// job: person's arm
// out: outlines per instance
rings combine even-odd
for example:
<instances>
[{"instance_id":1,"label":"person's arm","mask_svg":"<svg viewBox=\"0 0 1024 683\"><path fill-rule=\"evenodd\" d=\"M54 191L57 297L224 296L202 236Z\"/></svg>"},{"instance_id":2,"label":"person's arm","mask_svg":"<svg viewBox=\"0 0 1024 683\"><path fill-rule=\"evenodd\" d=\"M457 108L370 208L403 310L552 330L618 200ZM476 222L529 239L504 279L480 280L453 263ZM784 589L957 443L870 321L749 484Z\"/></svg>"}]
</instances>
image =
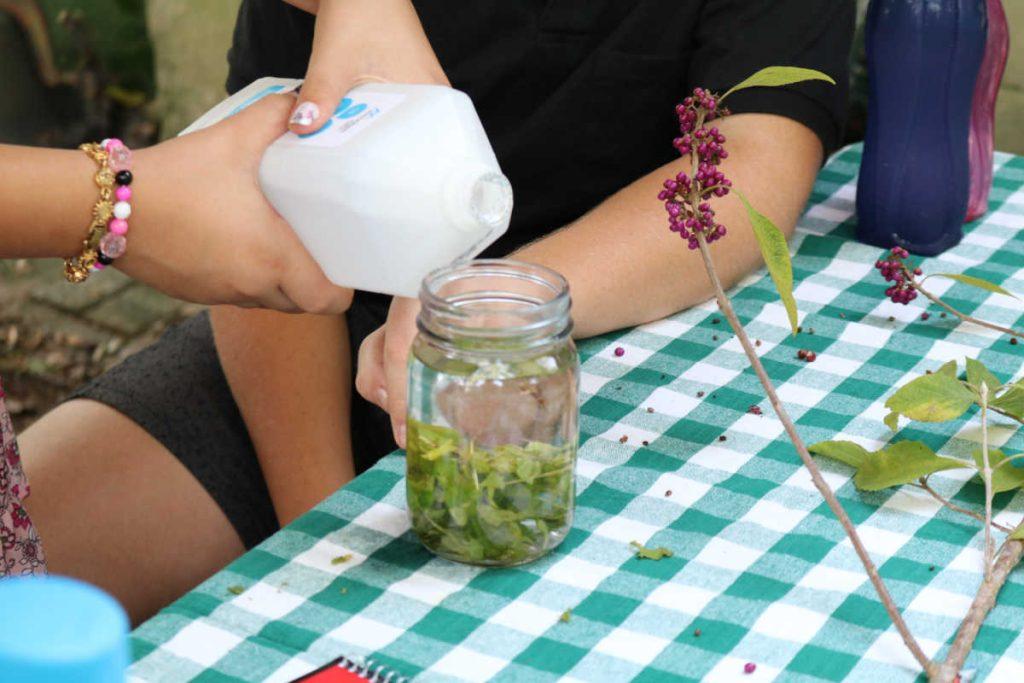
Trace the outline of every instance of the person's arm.
<instances>
[{"instance_id":1,"label":"person's arm","mask_svg":"<svg viewBox=\"0 0 1024 683\"><path fill-rule=\"evenodd\" d=\"M66 257L77 253L85 234L92 206L97 198L97 190L91 179L96 171L95 163L79 151L0 145L0 208L0 258Z\"/></svg>"},{"instance_id":2,"label":"person's arm","mask_svg":"<svg viewBox=\"0 0 1024 683\"><path fill-rule=\"evenodd\" d=\"M258 164L266 147L283 133L294 97L281 95L266 98L234 116L211 127L134 152L130 227L127 252L113 264L125 273L176 297L198 302L261 305L288 311L340 312L347 309L352 293L331 284L284 220L271 207L260 190L257 179ZM70 257L79 253L99 193L93 181L97 168L82 151L40 149L2 145L0 157L0 257Z\"/></svg>"},{"instance_id":3,"label":"person's arm","mask_svg":"<svg viewBox=\"0 0 1024 683\"><path fill-rule=\"evenodd\" d=\"M349 427L351 375L347 330L344 319L318 316L296 316L225 308L213 310L212 323L221 363L254 445L280 523L285 524L355 476ZM295 113L306 103L315 103L317 116L303 124L293 115L290 129L301 134L320 129L344 94L358 81L366 78L409 83L448 83L409 0L293 0L291 4L317 14L313 50Z\"/></svg>"},{"instance_id":4,"label":"person's arm","mask_svg":"<svg viewBox=\"0 0 1024 683\"><path fill-rule=\"evenodd\" d=\"M712 290L699 258L669 227L662 203L656 198L664 180L689 167L689 157L670 163L632 183L570 225L518 250L509 257L549 266L568 278L577 339L654 320L710 298ZM821 141L811 130L793 120L774 115L746 114L723 120L718 126L727 139L728 158L719 167L761 213L768 217L789 236L809 196L823 154ZM362 396L390 412L398 444L404 445L407 370L404 362L416 332L415 317L420 307L414 299L395 299L386 324L370 335L360 348L356 386ZM761 264L760 252L740 200L731 195L714 201L718 218L730 232L711 247L722 282L728 287Z\"/></svg>"},{"instance_id":5,"label":"person's arm","mask_svg":"<svg viewBox=\"0 0 1024 683\"><path fill-rule=\"evenodd\" d=\"M327 121L342 98L353 86L365 81L376 81L449 85L448 80L424 32L413 4L407 0L286 0L291 4L317 16L310 60L299 97L291 118L290 129L299 134L317 131Z\"/></svg>"},{"instance_id":6,"label":"person's arm","mask_svg":"<svg viewBox=\"0 0 1024 683\"><path fill-rule=\"evenodd\" d=\"M689 172L689 160L680 160L667 165L630 184L570 226L518 250L512 257L549 266L563 274L570 283L576 336L582 338L657 319L709 299L713 293L698 254L688 249L684 240L669 230L664 204L655 198L664 181L682 170ZM823 154L820 141L809 129L790 119L772 115L744 114L725 119L717 126L727 138L729 157L719 167L752 204L789 236L809 196ZM734 194L712 201L721 222L728 228L727 236L712 246L717 271L727 287L762 264L759 248L740 200Z\"/></svg>"}]
</instances>

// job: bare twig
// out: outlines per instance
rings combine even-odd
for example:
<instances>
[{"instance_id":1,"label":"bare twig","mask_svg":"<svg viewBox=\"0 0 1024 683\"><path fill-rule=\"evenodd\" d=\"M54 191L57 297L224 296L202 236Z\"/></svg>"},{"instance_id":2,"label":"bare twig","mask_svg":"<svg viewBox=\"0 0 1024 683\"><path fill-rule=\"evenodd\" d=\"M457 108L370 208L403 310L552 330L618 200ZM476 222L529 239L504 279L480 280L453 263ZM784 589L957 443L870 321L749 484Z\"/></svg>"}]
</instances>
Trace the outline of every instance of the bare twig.
<instances>
[{"instance_id":1,"label":"bare twig","mask_svg":"<svg viewBox=\"0 0 1024 683\"><path fill-rule=\"evenodd\" d=\"M992 514L992 470L989 457L987 420L988 398L988 387L986 381L981 381L979 389L981 413L980 414L982 439L982 462L983 468L981 472L985 490L984 551L985 581L991 580L991 574L994 550L991 534Z\"/></svg>"},{"instance_id":2,"label":"bare twig","mask_svg":"<svg viewBox=\"0 0 1024 683\"><path fill-rule=\"evenodd\" d=\"M931 675L935 666L924 653L908 627L862 542L852 522L833 491L823 477L819 468L807 449L788 413L783 406L751 342L737 316L719 278L703 231L694 229L700 255L720 309L732 328L767 395L775 412L811 476L812 482L842 526L883 604L886 611L906 646L927 675ZM692 206L696 207L702 199L696 180L692 184L689 199ZM696 179L698 167L698 154L691 153L691 178ZM700 112L694 129L701 129L705 119L705 112Z\"/></svg>"},{"instance_id":3,"label":"bare twig","mask_svg":"<svg viewBox=\"0 0 1024 683\"><path fill-rule=\"evenodd\" d=\"M1000 408L995 407L990 405L989 408L991 411L1012 419L1023 424L1024 424L1024 419L1005 410Z\"/></svg>"},{"instance_id":4,"label":"bare twig","mask_svg":"<svg viewBox=\"0 0 1024 683\"><path fill-rule=\"evenodd\" d=\"M785 430L795 447L803 463L809 470L813 484L820 493L850 539L854 549L864 567L890 618L906 646L929 677L934 667L910 631L861 540L852 522L834 493L822 476L821 472L798 433L795 426L778 397L772 383L762 365L720 282L706 241L701 231L696 231L699 249L705 268L713 286L718 305L735 333Z\"/></svg>"},{"instance_id":5,"label":"bare twig","mask_svg":"<svg viewBox=\"0 0 1024 683\"><path fill-rule=\"evenodd\" d=\"M939 297L925 289L922 284L912 278L908 281L914 289L936 304L965 322L969 322L984 327L1007 334L1013 337L1024 337L1024 332L1019 331L967 315L961 312L939 298Z\"/></svg>"},{"instance_id":6,"label":"bare twig","mask_svg":"<svg viewBox=\"0 0 1024 683\"><path fill-rule=\"evenodd\" d=\"M1020 561L1024 551L1024 542L1012 539L1006 541L1000 551L990 576L982 584L965 618L960 627L944 662L936 670L931 683L954 683L973 645L982 624L995 603L997 596L1009 574Z\"/></svg>"},{"instance_id":7,"label":"bare twig","mask_svg":"<svg viewBox=\"0 0 1024 683\"><path fill-rule=\"evenodd\" d=\"M1023 453L1007 457L1002 461L995 466L994 471L1004 466L1008 463L1019 459L1024 458L1024 453Z\"/></svg>"},{"instance_id":8,"label":"bare twig","mask_svg":"<svg viewBox=\"0 0 1024 683\"><path fill-rule=\"evenodd\" d=\"M922 477L917 484L911 484L922 489L928 493L936 500L944 506L951 510L968 516L984 524L985 520L983 515L959 506L941 495L928 483L928 477ZM1009 533L1013 530L993 520L991 526L1003 532Z\"/></svg>"}]
</instances>

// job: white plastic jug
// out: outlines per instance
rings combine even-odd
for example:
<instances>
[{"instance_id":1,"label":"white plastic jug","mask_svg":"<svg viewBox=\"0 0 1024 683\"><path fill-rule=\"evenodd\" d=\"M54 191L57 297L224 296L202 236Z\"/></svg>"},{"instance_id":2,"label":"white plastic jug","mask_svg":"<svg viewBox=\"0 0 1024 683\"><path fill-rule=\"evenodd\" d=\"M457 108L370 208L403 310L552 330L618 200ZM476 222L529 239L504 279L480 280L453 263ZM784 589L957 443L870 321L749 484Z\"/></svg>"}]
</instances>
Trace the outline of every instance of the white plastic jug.
<instances>
[{"instance_id":1,"label":"white plastic jug","mask_svg":"<svg viewBox=\"0 0 1024 683\"><path fill-rule=\"evenodd\" d=\"M328 123L317 133L301 136L288 132L269 146L260 164L259 179L263 192L278 212L287 220L331 282L354 289L415 297L423 277L436 268L476 256L507 230L512 210L512 188L501 170L470 98L462 92L442 86L374 83L357 86L339 104ZM181 133L186 134L216 123L271 93L288 91L299 84L300 80L263 77L213 108Z\"/></svg>"}]
</instances>

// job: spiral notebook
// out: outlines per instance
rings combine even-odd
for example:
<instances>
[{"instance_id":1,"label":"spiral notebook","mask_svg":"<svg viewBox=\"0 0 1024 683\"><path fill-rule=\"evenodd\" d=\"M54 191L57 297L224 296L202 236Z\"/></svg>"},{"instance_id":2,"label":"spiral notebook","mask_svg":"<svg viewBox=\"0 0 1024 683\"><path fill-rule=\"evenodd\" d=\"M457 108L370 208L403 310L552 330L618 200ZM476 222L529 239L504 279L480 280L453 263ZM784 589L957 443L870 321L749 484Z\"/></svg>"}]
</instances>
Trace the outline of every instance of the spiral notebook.
<instances>
[{"instance_id":1,"label":"spiral notebook","mask_svg":"<svg viewBox=\"0 0 1024 683\"><path fill-rule=\"evenodd\" d=\"M376 663L372 660L358 661L342 656L332 661L318 669L292 682L293 683L408 683L408 679L384 665Z\"/></svg>"}]
</instances>

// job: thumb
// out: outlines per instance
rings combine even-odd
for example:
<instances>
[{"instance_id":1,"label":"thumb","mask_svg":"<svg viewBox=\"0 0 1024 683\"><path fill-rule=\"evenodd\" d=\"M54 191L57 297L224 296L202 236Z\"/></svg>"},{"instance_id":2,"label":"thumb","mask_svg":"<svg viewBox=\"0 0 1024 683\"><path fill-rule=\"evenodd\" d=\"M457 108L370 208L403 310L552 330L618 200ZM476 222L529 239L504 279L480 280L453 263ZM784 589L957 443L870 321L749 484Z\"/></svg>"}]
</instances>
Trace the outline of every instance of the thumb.
<instances>
[{"instance_id":1,"label":"thumb","mask_svg":"<svg viewBox=\"0 0 1024 683\"><path fill-rule=\"evenodd\" d=\"M337 8L341 3L329 2L320 7L316 21L311 56L297 102L289 120L289 129L296 134L308 134L318 131L326 125L343 96L352 86L352 76L345 64L352 62L353 55L347 53L346 41L341 40L340 23L344 17L339 16Z\"/></svg>"},{"instance_id":2,"label":"thumb","mask_svg":"<svg viewBox=\"0 0 1024 683\"><path fill-rule=\"evenodd\" d=\"M228 141L238 149L252 155L258 160L270 144L284 133L284 121L295 102L295 96L289 93L268 95L237 113L204 130L199 130L194 134L201 134Z\"/></svg>"},{"instance_id":3,"label":"thumb","mask_svg":"<svg viewBox=\"0 0 1024 683\"><path fill-rule=\"evenodd\" d=\"M387 410L390 416L395 442L402 448L406 448L406 422L408 379L408 359L411 343L406 340L398 340L388 344L386 338L385 342Z\"/></svg>"}]
</instances>

